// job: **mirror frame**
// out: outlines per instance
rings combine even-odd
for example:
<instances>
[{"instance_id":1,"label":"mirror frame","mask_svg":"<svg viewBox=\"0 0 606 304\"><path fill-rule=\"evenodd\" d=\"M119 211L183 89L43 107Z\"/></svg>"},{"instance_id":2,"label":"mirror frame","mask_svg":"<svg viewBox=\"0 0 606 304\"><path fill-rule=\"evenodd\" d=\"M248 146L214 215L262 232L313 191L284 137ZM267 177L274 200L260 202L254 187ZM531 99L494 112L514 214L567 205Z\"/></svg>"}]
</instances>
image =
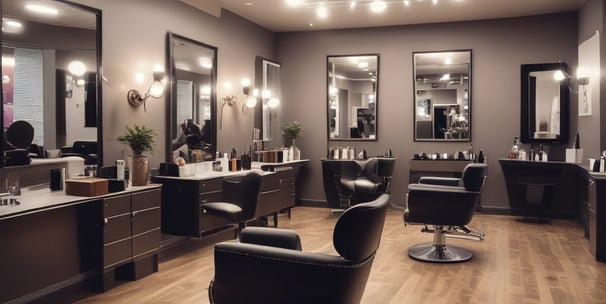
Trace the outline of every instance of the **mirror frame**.
<instances>
[{"instance_id":1,"label":"mirror frame","mask_svg":"<svg viewBox=\"0 0 606 304\"><path fill-rule=\"evenodd\" d=\"M212 145L211 152L214 160L217 149L217 113L216 108L217 101L216 94L217 72L218 68L217 63L218 48L181 35L171 32L167 32L166 40L167 54L167 70L170 77L170 89L167 93L168 100L166 112L167 113L166 140L166 162L173 162L172 156L173 152L171 143L172 143L173 127L177 128L176 113L175 109L176 101L177 82L175 80L176 76L175 65L173 58L174 52L172 42L173 38L184 41L203 48L206 48L213 52L213 58L211 75L211 95L210 95L212 139L210 143Z\"/></svg>"},{"instance_id":2,"label":"mirror frame","mask_svg":"<svg viewBox=\"0 0 606 304\"><path fill-rule=\"evenodd\" d=\"M102 61L102 10L75 2L64 0L50 0L52 1L81 10L86 11L96 16L96 38L96 71L97 75L96 80L96 99L97 135L97 174L100 174L103 165L103 125L102 96L102 80L103 76ZM0 125L4 126L4 107L0 105ZM0 154L0 168L4 168L4 151L1 147L2 150ZM0 132L0 143L4 143L4 132ZM3 41L4 38L2 33L0 33L0 41ZM0 11L5 12L2 8L2 4L0 1ZM0 87L0 94L4 95L2 87ZM0 58L2 55L2 50L0 47Z\"/></svg>"},{"instance_id":3,"label":"mirror frame","mask_svg":"<svg viewBox=\"0 0 606 304\"><path fill-rule=\"evenodd\" d=\"M535 128L529 127L535 124L535 109L530 110L532 106L529 96L529 84L528 79L531 72L550 71L562 70L565 75L569 75L566 63L542 63L538 64L521 64L521 96L520 139L521 143L542 143L546 144L567 143L569 138L569 87L570 79L567 77L561 81L559 90L560 94L560 137L553 139L536 139L531 136L531 131L534 132Z\"/></svg>"},{"instance_id":4,"label":"mirror frame","mask_svg":"<svg viewBox=\"0 0 606 304\"><path fill-rule=\"evenodd\" d=\"M413 103L412 101L413 109L412 116L413 114L413 140L416 142L471 142L472 138L472 79L473 81L472 72L473 54L472 49L456 49L455 50L423 51L413 52L412 56L413 70ZM467 102L468 129L469 137L460 139L454 138L417 138L417 90L417 73L416 55L438 53L452 53L454 52L458 52L462 53L467 52L469 55L468 69Z\"/></svg>"},{"instance_id":5,"label":"mirror frame","mask_svg":"<svg viewBox=\"0 0 606 304\"><path fill-rule=\"evenodd\" d=\"M326 119L327 141L358 141L367 142L378 141L378 133L379 129L378 126L379 100L380 100L379 96L380 62L380 53L365 53L361 54L332 55L327 55L326 60L326 107ZM331 138L330 121L330 113L331 109L330 102L330 87L331 83L330 72L330 58L357 57L368 57L371 56L376 56L376 65L375 98L374 121L375 119L374 130L374 138L353 138L349 137L343 138L342 137L336 138Z\"/></svg>"}]
</instances>

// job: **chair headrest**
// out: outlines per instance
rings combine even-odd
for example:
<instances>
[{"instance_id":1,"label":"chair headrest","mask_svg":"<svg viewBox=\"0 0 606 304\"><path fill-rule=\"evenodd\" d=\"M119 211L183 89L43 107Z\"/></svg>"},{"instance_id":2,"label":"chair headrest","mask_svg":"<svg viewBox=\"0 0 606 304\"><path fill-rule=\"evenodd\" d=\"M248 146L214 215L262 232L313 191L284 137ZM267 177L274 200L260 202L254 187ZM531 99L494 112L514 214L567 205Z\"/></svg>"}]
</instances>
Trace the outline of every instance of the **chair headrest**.
<instances>
[{"instance_id":1,"label":"chair headrest","mask_svg":"<svg viewBox=\"0 0 606 304\"><path fill-rule=\"evenodd\" d=\"M479 163L469 163L464 169L462 173L462 177L463 184L466 190L473 191L480 191L484 184L486 173L487 164Z\"/></svg>"},{"instance_id":2,"label":"chair headrest","mask_svg":"<svg viewBox=\"0 0 606 304\"><path fill-rule=\"evenodd\" d=\"M373 201L358 204L346 210L339 218L335 226L333 234L333 244L337 252L344 258L350 260L359 261L367 258L373 254L378 248L384 224L386 210L389 202L389 194L384 194Z\"/></svg>"}]
</instances>

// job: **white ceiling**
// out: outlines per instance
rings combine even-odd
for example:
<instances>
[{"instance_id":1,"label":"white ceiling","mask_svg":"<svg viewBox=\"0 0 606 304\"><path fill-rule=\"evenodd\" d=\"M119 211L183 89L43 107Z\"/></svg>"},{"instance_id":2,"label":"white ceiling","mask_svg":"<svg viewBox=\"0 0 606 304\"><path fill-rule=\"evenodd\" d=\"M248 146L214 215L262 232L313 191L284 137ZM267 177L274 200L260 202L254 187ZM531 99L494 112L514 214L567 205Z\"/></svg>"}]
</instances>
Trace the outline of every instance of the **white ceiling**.
<instances>
[{"instance_id":1,"label":"white ceiling","mask_svg":"<svg viewBox=\"0 0 606 304\"><path fill-rule=\"evenodd\" d=\"M275 32L301 31L368 27L460 21L489 19L537 15L578 10L586 0L438 0L438 4L433 5L432 0L410 0L410 6L405 6L403 1L390 0L387 6L387 10L381 14L372 13L368 8L368 4L359 4L365 0L358 0L358 4L352 9L345 0L324 0L328 8L329 17L323 20L316 17L315 10L307 5L296 8L288 6L284 0L196 0L200 2L215 2L225 9L229 10L255 23ZM345 3L343 6L329 6L337 2ZM308 2L320 2L316 0L304 0Z\"/></svg>"}]
</instances>

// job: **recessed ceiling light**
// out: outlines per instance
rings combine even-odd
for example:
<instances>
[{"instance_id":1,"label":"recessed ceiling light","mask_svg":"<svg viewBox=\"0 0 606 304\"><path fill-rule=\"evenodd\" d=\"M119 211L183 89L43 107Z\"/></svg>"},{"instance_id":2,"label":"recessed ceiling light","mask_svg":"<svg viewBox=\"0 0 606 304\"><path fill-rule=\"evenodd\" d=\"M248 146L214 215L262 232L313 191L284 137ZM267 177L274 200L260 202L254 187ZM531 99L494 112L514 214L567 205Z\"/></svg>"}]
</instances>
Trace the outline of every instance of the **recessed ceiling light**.
<instances>
[{"instance_id":1,"label":"recessed ceiling light","mask_svg":"<svg viewBox=\"0 0 606 304\"><path fill-rule=\"evenodd\" d=\"M385 2L381 0L375 0L370 4L370 8L372 12L378 13L382 12L386 9L386 5L387 6Z\"/></svg>"},{"instance_id":2,"label":"recessed ceiling light","mask_svg":"<svg viewBox=\"0 0 606 304\"><path fill-rule=\"evenodd\" d=\"M247 2L243 5L247 6L251 6L254 4L251 2Z\"/></svg>"},{"instance_id":3,"label":"recessed ceiling light","mask_svg":"<svg viewBox=\"0 0 606 304\"><path fill-rule=\"evenodd\" d=\"M322 5L318 6L316 13L318 17L323 19L328 17L328 12L327 8L324 5L320 4Z\"/></svg>"},{"instance_id":4,"label":"recessed ceiling light","mask_svg":"<svg viewBox=\"0 0 606 304\"><path fill-rule=\"evenodd\" d=\"M25 8L30 11L41 14L48 15L58 15L58 10L54 8L46 6L35 4L26 4Z\"/></svg>"},{"instance_id":5,"label":"recessed ceiling light","mask_svg":"<svg viewBox=\"0 0 606 304\"><path fill-rule=\"evenodd\" d=\"M302 5L304 1L302 0L286 0L286 2L289 6L293 6L294 7Z\"/></svg>"},{"instance_id":6,"label":"recessed ceiling light","mask_svg":"<svg viewBox=\"0 0 606 304\"><path fill-rule=\"evenodd\" d=\"M407 0L402 1L404 2L405 6L410 6L410 2L411 1Z\"/></svg>"}]
</instances>

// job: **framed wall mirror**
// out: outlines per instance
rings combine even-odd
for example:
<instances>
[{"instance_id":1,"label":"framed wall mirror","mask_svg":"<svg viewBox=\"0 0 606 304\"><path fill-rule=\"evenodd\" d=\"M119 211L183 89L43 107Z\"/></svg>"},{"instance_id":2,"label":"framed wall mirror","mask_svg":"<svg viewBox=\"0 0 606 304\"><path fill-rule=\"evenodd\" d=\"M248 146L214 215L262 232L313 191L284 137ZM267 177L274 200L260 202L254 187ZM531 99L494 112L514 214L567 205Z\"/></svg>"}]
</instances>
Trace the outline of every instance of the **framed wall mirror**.
<instances>
[{"instance_id":1,"label":"framed wall mirror","mask_svg":"<svg viewBox=\"0 0 606 304\"><path fill-rule=\"evenodd\" d=\"M10 132L2 140L4 153L0 153L0 166L12 166L26 163L11 163L9 154L15 153L15 148L26 149L31 148L34 152L31 162L35 163L37 158L47 156L46 151L61 149L70 152L63 155L77 154L85 157L87 164L102 164L101 72L101 10L66 1L39 0L35 3L46 10L48 14L41 14L29 6L29 2L18 0L2 0L2 116L2 124L5 132L19 125L24 126L31 125L33 133L32 139L16 144L10 141L20 141L10 137Z\"/></svg>"},{"instance_id":2,"label":"framed wall mirror","mask_svg":"<svg viewBox=\"0 0 606 304\"><path fill-rule=\"evenodd\" d=\"M569 84L570 80L566 63L547 63L545 64L527 64L521 65L521 134L520 139L522 143L567 143L568 139L568 116Z\"/></svg>"},{"instance_id":3,"label":"framed wall mirror","mask_svg":"<svg viewBox=\"0 0 606 304\"><path fill-rule=\"evenodd\" d=\"M167 154L167 161L171 162L177 157L182 156L188 161L192 161L201 154L203 160L210 160L215 158L217 138L216 128L217 124L216 107L217 53L217 48L174 33L169 32L167 36L168 72L170 70L171 88L169 92L168 119Z\"/></svg>"},{"instance_id":4,"label":"framed wall mirror","mask_svg":"<svg viewBox=\"0 0 606 304\"><path fill-rule=\"evenodd\" d=\"M363 54L361 55L349 55L327 56L327 111L328 115L327 130L329 140L352 140L373 141L377 140L378 110L379 96L378 92L379 54Z\"/></svg>"},{"instance_id":5,"label":"framed wall mirror","mask_svg":"<svg viewBox=\"0 0 606 304\"><path fill-rule=\"evenodd\" d=\"M414 82L414 141L471 141L471 70L472 54L471 50L456 50L452 51L426 52L413 52Z\"/></svg>"},{"instance_id":6,"label":"framed wall mirror","mask_svg":"<svg viewBox=\"0 0 606 304\"><path fill-rule=\"evenodd\" d=\"M255 128L259 129L261 139L265 148L279 148L283 145L281 128L282 122L280 112L281 90L281 63L258 56L255 63L255 87L260 90L259 102L257 104L255 112Z\"/></svg>"}]
</instances>

